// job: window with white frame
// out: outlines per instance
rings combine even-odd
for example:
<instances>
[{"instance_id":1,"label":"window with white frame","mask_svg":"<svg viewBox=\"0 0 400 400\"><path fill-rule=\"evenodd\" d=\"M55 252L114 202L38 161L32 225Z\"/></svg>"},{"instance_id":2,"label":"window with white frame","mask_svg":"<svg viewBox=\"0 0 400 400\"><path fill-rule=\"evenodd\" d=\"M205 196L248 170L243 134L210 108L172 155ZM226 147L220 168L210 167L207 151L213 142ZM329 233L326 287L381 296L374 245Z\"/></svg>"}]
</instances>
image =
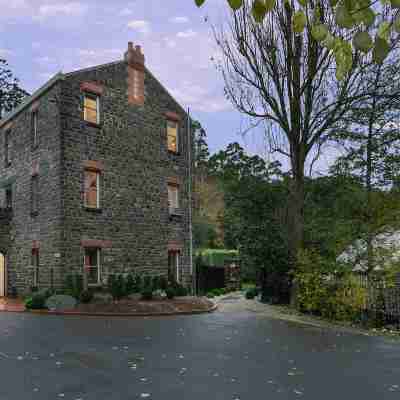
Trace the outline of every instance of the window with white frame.
<instances>
[{"instance_id":1,"label":"window with white frame","mask_svg":"<svg viewBox=\"0 0 400 400\"><path fill-rule=\"evenodd\" d=\"M179 189L178 185L169 183L168 186L168 196L169 210L170 214L172 214L176 212L176 211L179 207Z\"/></svg>"},{"instance_id":2,"label":"window with white frame","mask_svg":"<svg viewBox=\"0 0 400 400\"><path fill-rule=\"evenodd\" d=\"M168 150L174 153L178 153L178 144L179 146L178 139L178 122L171 120L167 120L167 130L168 146Z\"/></svg>"},{"instance_id":3,"label":"window with white frame","mask_svg":"<svg viewBox=\"0 0 400 400\"><path fill-rule=\"evenodd\" d=\"M100 208L100 172L95 170L86 169L84 173L84 203L85 207L97 209Z\"/></svg>"},{"instance_id":4,"label":"window with white frame","mask_svg":"<svg viewBox=\"0 0 400 400\"><path fill-rule=\"evenodd\" d=\"M91 123L98 124L100 123L99 100L99 96L89 93L85 93L84 96L83 104L84 116L84 120Z\"/></svg>"},{"instance_id":5,"label":"window with white frame","mask_svg":"<svg viewBox=\"0 0 400 400\"><path fill-rule=\"evenodd\" d=\"M97 285L101 284L101 269L100 265L101 249L99 248L85 248L84 261L84 267L87 279L88 285Z\"/></svg>"}]
</instances>

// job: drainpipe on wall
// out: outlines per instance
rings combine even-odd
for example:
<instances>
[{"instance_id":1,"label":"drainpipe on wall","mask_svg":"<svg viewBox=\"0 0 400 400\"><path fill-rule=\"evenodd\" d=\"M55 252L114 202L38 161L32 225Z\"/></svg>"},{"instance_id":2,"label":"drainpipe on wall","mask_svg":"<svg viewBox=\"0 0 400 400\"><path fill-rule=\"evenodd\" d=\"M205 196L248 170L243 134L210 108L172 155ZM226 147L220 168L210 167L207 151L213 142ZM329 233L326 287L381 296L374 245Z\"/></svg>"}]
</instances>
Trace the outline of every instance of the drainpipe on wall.
<instances>
[{"instance_id":1,"label":"drainpipe on wall","mask_svg":"<svg viewBox=\"0 0 400 400\"><path fill-rule=\"evenodd\" d=\"M196 281L196 272L193 268L193 243L192 220L192 153L192 142L191 127L190 110L188 107L187 114L187 130L188 138L187 136L188 144L188 190L189 212L189 248L190 268L190 272L192 279L192 290L193 294L197 294Z\"/></svg>"}]
</instances>

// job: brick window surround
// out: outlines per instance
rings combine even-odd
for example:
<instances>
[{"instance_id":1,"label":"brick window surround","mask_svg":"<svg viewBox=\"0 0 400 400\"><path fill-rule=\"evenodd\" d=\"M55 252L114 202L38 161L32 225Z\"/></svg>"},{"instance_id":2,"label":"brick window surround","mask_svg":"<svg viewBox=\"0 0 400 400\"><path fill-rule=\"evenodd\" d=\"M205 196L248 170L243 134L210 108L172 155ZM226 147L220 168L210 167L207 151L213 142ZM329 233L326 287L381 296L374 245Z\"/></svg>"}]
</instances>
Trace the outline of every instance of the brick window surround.
<instances>
[{"instance_id":1,"label":"brick window surround","mask_svg":"<svg viewBox=\"0 0 400 400\"><path fill-rule=\"evenodd\" d=\"M84 174L84 191L83 195L84 207L88 209L97 210L101 210L101 175L104 168L102 161L87 160L83 162Z\"/></svg>"},{"instance_id":2,"label":"brick window surround","mask_svg":"<svg viewBox=\"0 0 400 400\"><path fill-rule=\"evenodd\" d=\"M167 112L165 115L166 119L167 131L167 143L168 151L174 153L179 153L180 140L179 139L180 122L181 118L179 115L173 112Z\"/></svg>"},{"instance_id":3,"label":"brick window surround","mask_svg":"<svg viewBox=\"0 0 400 400\"><path fill-rule=\"evenodd\" d=\"M103 86L97 83L93 82L82 82L80 86L81 91L83 94L82 109L83 107L83 118L88 124L96 126L100 125L101 119L100 98L103 93Z\"/></svg>"}]
</instances>

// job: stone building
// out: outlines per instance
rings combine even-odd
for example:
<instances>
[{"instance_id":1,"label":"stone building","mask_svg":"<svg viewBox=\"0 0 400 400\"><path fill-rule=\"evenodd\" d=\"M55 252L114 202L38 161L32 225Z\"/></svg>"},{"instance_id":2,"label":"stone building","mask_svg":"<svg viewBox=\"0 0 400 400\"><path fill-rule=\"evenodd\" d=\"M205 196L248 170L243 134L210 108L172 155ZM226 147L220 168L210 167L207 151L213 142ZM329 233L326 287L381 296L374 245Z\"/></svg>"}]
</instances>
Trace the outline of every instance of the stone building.
<instances>
[{"instance_id":1,"label":"stone building","mask_svg":"<svg viewBox=\"0 0 400 400\"><path fill-rule=\"evenodd\" d=\"M169 275L188 287L192 282L191 241L190 225L191 211L191 134L188 129L189 116L145 66L145 59L140 47L129 44L122 60L55 76L0 122L0 295L16 291L21 293L33 287L46 288L62 288L69 273L86 273L89 286L100 286L106 283L109 274L130 272L153 275Z\"/></svg>"}]
</instances>

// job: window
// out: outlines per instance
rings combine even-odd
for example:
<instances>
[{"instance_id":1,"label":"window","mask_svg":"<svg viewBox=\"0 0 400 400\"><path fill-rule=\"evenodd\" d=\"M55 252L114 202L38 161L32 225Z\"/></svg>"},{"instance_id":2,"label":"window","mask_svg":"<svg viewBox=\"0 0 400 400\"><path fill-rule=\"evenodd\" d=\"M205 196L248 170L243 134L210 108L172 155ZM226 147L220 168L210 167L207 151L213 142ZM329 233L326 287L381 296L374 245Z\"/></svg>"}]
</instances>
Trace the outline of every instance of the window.
<instances>
[{"instance_id":1,"label":"window","mask_svg":"<svg viewBox=\"0 0 400 400\"><path fill-rule=\"evenodd\" d=\"M100 208L100 175L99 171L89 170L85 170L84 183L84 203L85 207L97 209Z\"/></svg>"},{"instance_id":2,"label":"window","mask_svg":"<svg viewBox=\"0 0 400 400\"><path fill-rule=\"evenodd\" d=\"M10 186L6 188L5 193L5 207L9 209L12 209L12 187Z\"/></svg>"},{"instance_id":3,"label":"window","mask_svg":"<svg viewBox=\"0 0 400 400\"><path fill-rule=\"evenodd\" d=\"M178 186L173 184L168 184L168 198L169 208L170 214L173 214L179 207L179 195Z\"/></svg>"},{"instance_id":4,"label":"window","mask_svg":"<svg viewBox=\"0 0 400 400\"><path fill-rule=\"evenodd\" d=\"M101 283L100 264L100 255L101 251L100 248L85 248L84 262L84 266L87 279L88 285L98 285Z\"/></svg>"},{"instance_id":5,"label":"window","mask_svg":"<svg viewBox=\"0 0 400 400\"><path fill-rule=\"evenodd\" d=\"M177 153L178 151L178 122L169 120L167 122L167 129L168 145L168 149L169 151Z\"/></svg>"},{"instance_id":6,"label":"window","mask_svg":"<svg viewBox=\"0 0 400 400\"><path fill-rule=\"evenodd\" d=\"M168 252L168 268L169 280L171 281L180 282L181 279L179 258L180 252L176 250L173 250Z\"/></svg>"},{"instance_id":7,"label":"window","mask_svg":"<svg viewBox=\"0 0 400 400\"><path fill-rule=\"evenodd\" d=\"M32 214L37 214L39 211L39 180L37 175L33 176L32 175L31 184L31 210Z\"/></svg>"},{"instance_id":8,"label":"window","mask_svg":"<svg viewBox=\"0 0 400 400\"><path fill-rule=\"evenodd\" d=\"M84 105L83 103L84 111L84 120L91 123L98 124L99 124L100 120L99 115L99 98L97 95L91 94L86 93L85 95L84 93Z\"/></svg>"},{"instance_id":9,"label":"window","mask_svg":"<svg viewBox=\"0 0 400 400\"><path fill-rule=\"evenodd\" d=\"M38 113L37 111L33 111L31 114L31 120L32 138L32 147L34 148L38 146Z\"/></svg>"},{"instance_id":10,"label":"window","mask_svg":"<svg viewBox=\"0 0 400 400\"><path fill-rule=\"evenodd\" d=\"M5 161L5 166L7 167L11 165L11 152L10 150L11 130L7 130L5 133L4 149Z\"/></svg>"},{"instance_id":11,"label":"window","mask_svg":"<svg viewBox=\"0 0 400 400\"><path fill-rule=\"evenodd\" d=\"M38 248L34 248L32 249L31 258L31 264L33 271L33 286L38 286L39 280L39 250Z\"/></svg>"}]
</instances>

